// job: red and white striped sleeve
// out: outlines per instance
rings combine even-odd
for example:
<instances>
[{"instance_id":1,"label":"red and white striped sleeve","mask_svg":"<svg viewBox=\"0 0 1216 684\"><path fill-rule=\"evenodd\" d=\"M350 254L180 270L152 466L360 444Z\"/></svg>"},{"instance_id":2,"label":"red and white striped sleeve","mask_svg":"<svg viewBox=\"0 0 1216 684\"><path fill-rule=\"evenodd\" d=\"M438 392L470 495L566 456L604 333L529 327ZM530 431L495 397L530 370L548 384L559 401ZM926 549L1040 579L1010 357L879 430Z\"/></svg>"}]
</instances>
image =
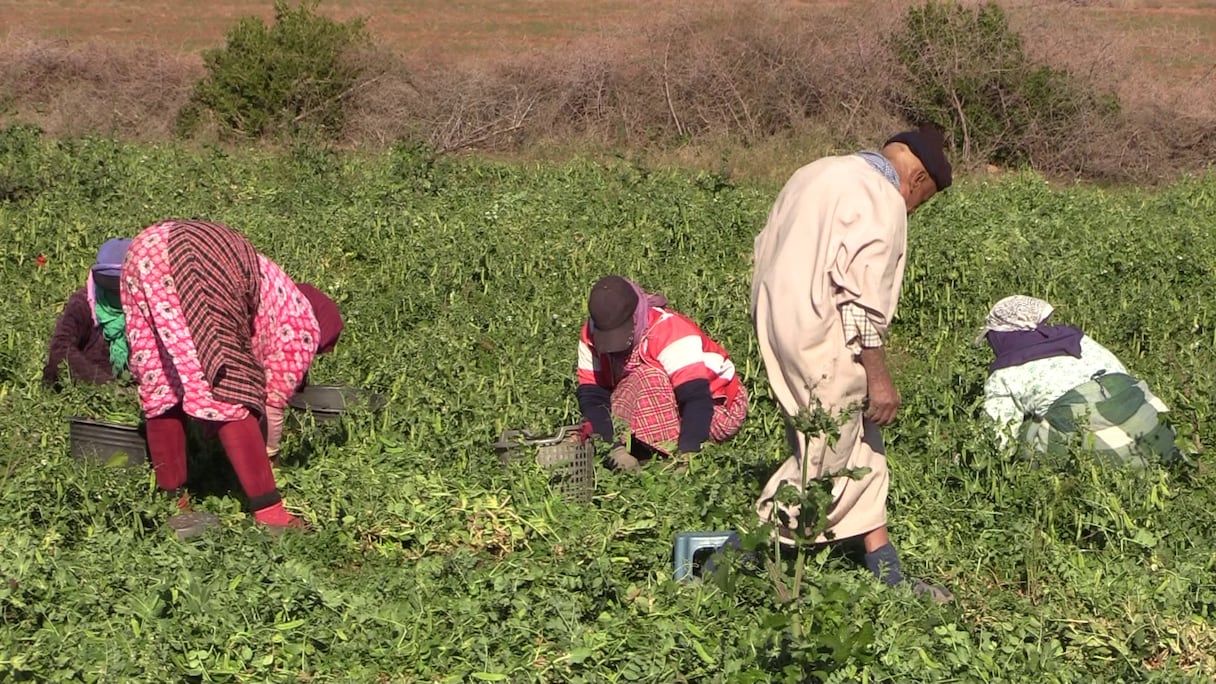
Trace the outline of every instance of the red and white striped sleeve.
<instances>
[{"instance_id":1,"label":"red and white striped sleeve","mask_svg":"<svg viewBox=\"0 0 1216 684\"><path fill-rule=\"evenodd\" d=\"M712 380L712 375L705 363L705 352L702 332L687 319L681 316L672 316L662 320L649 335L649 344L653 345L651 351L669 376L673 387L677 387L689 381L701 379Z\"/></svg>"},{"instance_id":2,"label":"red and white striped sleeve","mask_svg":"<svg viewBox=\"0 0 1216 684\"><path fill-rule=\"evenodd\" d=\"M597 384L597 378L600 368L599 360L590 343L589 327L585 324L580 335L580 339L578 348L577 377L578 384Z\"/></svg>"}]
</instances>

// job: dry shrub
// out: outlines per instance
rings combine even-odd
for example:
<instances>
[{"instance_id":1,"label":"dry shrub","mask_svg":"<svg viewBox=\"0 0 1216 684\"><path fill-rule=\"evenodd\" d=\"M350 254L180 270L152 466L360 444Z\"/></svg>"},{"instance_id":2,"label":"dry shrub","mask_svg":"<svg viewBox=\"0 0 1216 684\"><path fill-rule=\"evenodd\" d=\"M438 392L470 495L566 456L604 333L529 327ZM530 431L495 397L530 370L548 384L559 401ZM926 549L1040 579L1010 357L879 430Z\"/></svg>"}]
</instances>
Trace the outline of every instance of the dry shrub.
<instances>
[{"instance_id":1,"label":"dry shrub","mask_svg":"<svg viewBox=\"0 0 1216 684\"><path fill-rule=\"evenodd\" d=\"M163 140L171 134L174 116L186 101L201 71L198 59L144 48L120 49L108 44L90 43L73 45L11 33L0 40L0 114L9 119L34 120L51 135L76 135L98 132L136 140Z\"/></svg>"},{"instance_id":2,"label":"dry shrub","mask_svg":"<svg viewBox=\"0 0 1216 684\"><path fill-rule=\"evenodd\" d=\"M443 152L471 147L502 149L554 139L578 139L587 143L615 146L669 145L728 134L747 144L777 135L829 128L846 141L871 138L875 125L896 125L880 104L889 83L889 56L872 37L876 25L890 20L891 13L872 6L860 12L811 14L776 2L704 4L657 19L632 42L593 37L565 49L531 53L489 65L411 65L381 55L377 87L362 90L350 130L351 138L385 140L404 135L418 135Z\"/></svg>"},{"instance_id":3,"label":"dry shrub","mask_svg":"<svg viewBox=\"0 0 1216 684\"><path fill-rule=\"evenodd\" d=\"M588 142L634 140L637 129L647 126L652 115L639 109L627 91L641 74L639 60L627 50L615 49L605 42L585 41L571 48L521 54L499 63L434 64L430 63L407 64L402 58L384 53L363 55L376 86L355 93L348 133L351 140L383 142L405 137L423 140L437 150L446 152L470 148L508 149L554 137L576 137Z\"/></svg>"},{"instance_id":4,"label":"dry shrub","mask_svg":"<svg viewBox=\"0 0 1216 684\"><path fill-rule=\"evenodd\" d=\"M345 131L348 142L384 144L403 138L426 141L439 151L452 151L468 147L502 148L518 141L508 136L521 130L514 122L527 121L533 113L527 103L540 99L540 84L533 82L517 83L520 69L471 68L451 65L411 64L398 55L369 49L354 56L365 76L364 84L351 94L349 115Z\"/></svg>"},{"instance_id":5,"label":"dry shrub","mask_svg":"<svg viewBox=\"0 0 1216 684\"><path fill-rule=\"evenodd\" d=\"M1118 21L1101 21L1085 9L1098 6L1124 10L1154 8L1157 3L1128 0L1089 4L1057 3L1050 7L1039 0L1007 0L1015 29L1024 36L1028 54L1037 61L1066 69L1098 90L1115 92L1122 106L1117 117L1089 116L1064 139L1042 141L1035 163L1045 171L1095 179L1123 181L1157 181L1167 179L1182 171L1203 168L1216 154L1216 68L1203 69L1187 77L1172 69L1165 78L1158 62L1170 59L1169 55L1199 55L1205 48L1206 39L1198 27L1179 28L1145 25L1132 32L1120 29ZM1161 55L1154 60L1145 58L1145 53Z\"/></svg>"},{"instance_id":6,"label":"dry shrub","mask_svg":"<svg viewBox=\"0 0 1216 684\"><path fill-rule=\"evenodd\" d=\"M810 126L830 126L844 139L855 138L879 109L881 92L889 85L889 58L879 43L868 38L879 16L861 6L851 13L813 14L786 5L756 2L713 7L700 6L695 15L678 16L649 35L648 73L641 96L666 110L657 112L655 123L667 126L680 139L733 133L746 144L786 132L803 132Z\"/></svg>"},{"instance_id":7,"label":"dry shrub","mask_svg":"<svg viewBox=\"0 0 1216 684\"><path fill-rule=\"evenodd\" d=\"M350 132L352 139L382 142L404 136L425 141L442 152L473 147L501 151L553 140L595 145L655 148L731 138L747 146L778 135L830 137L840 148L873 144L902 125L898 93L908 87L881 38L902 26L903 10L915 2L857 2L819 9L759 0L750 2L703 3L656 18L629 42L592 37L563 50L549 50L482 65L399 64L385 69L382 84L364 91ZM1064 124L1035 114L1012 141L1031 165L1049 174L1110 180L1155 180L1200 167L1214 154L1212 88L1171 89L1135 59L1133 44L1100 34L1073 3L1008 2L1031 61L1067 71L1071 80L1100 94L1115 92L1124 106L1112 114L1100 97L1083 96ZM975 169L990 160L982 149L970 154L960 148L954 155L961 167ZM1146 40L1180 40L1179 36L1147 35Z\"/></svg>"},{"instance_id":8,"label":"dry shrub","mask_svg":"<svg viewBox=\"0 0 1216 684\"><path fill-rule=\"evenodd\" d=\"M674 9L653 9L645 25L625 34L592 35L566 46L467 63L434 62L373 47L348 54L363 80L343 96L348 107L341 140L351 144L387 145L401 139L424 143L441 152L474 149L512 152L539 147L673 149L722 145L725 139L756 150L775 141L824 140L837 150L874 145L905 124L897 104L907 84L882 38L899 28L913 0L797 4L776 0L712 0ZM1079 83L1119 94L1123 106L1116 116L1096 110L1079 112L1064 129L1026 126L1017 141L1032 166L1050 174L1102 179L1146 181L1201 167L1216 155L1216 73L1196 74L1192 88L1166 83L1134 54L1139 46L1073 3L1008 0L1009 13L1030 60L1068 71ZM198 58L93 45L72 46L11 35L0 44L0 115L33 121L55 135L100 131L138 140L170 137L173 121L202 71ZM1176 45L1201 39L1198 32L1165 35L1148 29L1131 35ZM969 159L955 151L960 167L983 167L983 149Z\"/></svg>"},{"instance_id":9,"label":"dry shrub","mask_svg":"<svg viewBox=\"0 0 1216 684\"><path fill-rule=\"evenodd\" d=\"M364 78L350 95L350 105L344 128L344 136L348 142L386 146L401 138L421 139L420 129L414 122L423 95L414 80L411 67L400 57L388 51L372 48L357 50L348 57Z\"/></svg>"}]
</instances>

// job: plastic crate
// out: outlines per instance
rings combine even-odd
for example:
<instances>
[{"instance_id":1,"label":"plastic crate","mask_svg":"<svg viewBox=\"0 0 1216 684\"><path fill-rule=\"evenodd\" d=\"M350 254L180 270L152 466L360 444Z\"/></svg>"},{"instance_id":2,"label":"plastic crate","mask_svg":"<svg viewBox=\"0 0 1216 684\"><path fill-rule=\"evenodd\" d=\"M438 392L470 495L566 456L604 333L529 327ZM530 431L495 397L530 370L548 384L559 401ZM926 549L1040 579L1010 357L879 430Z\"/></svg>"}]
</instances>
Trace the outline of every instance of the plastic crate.
<instances>
[{"instance_id":1,"label":"plastic crate","mask_svg":"<svg viewBox=\"0 0 1216 684\"><path fill-rule=\"evenodd\" d=\"M516 430L504 431L494 446L502 466L506 467L519 456L522 448L533 447L537 448L536 461L540 466L551 473L550 485L557 489L567 500L576 503L586 503L591 501L595 490L594 445L591 441L571 440L571 436L577 434L581 425L563 426L553 435L538 436L526 431Z\"/></svg>"},{"instance_id":2,"label":"plastic crate","mask_svg":"<svg viewBox=\"0 0 1216 684\"><path fill-rule=\"evenodd\" d=\"M735 532L727 530L725 531L705 531L681 532L676 535L673 552L673 578L679 582L684 582L693 578L699 566L703 567L703 562L698 562L699 555L709 555L702 552L708 551L716 552L732 541L735 536Z\"/></svg>"}]
</instances>

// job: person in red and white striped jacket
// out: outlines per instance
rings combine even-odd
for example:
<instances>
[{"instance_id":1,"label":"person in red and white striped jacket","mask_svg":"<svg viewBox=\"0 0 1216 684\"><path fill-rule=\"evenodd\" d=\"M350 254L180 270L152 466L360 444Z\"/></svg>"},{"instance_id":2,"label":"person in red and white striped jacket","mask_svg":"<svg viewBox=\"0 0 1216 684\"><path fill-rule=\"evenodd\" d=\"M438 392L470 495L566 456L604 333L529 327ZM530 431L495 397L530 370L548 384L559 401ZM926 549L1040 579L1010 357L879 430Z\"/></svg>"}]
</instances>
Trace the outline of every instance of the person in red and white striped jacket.
<instances>
[{"instance_id":1,"label":"person in red and white striped jacket","mask_svg":"<svg viewBox=\"0 0 1216 684\"><path fill-rule=\"evenodd\" d=\"M627 278L615 275L600 279L592 288L589 299L589 319L582 329L578 355L578 400L584 423L583 436L595 435L614 444L609 460L619 469L636 469L640 464L616 433L613 417L627 425L634 439L660 454L697 452L706 441L723 442L737 434L749 410L746 392L725 349L709 337L688 317L667 308L665 296L648 293Z\"/></svg>"}]
</instances>

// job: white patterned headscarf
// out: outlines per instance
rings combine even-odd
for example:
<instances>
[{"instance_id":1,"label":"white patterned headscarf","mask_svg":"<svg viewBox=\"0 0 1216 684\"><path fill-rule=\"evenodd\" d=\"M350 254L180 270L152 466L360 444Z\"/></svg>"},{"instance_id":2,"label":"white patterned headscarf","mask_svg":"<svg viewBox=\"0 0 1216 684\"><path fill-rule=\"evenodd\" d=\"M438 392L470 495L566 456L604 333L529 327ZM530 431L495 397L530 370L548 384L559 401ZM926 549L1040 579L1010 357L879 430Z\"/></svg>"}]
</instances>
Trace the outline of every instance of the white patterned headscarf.
<instances>
[{"instance_id":1,"label":"white patterned headscarf","mask_svg":"<svg viewBox=\"0 0 1216 684\"><path fill-rule=\"evenodd\" d=\"M1000 300L992 308L987 316L984 328L975 340L975 344L981 344L989 332L1006 332L1034 330L1050 316L1054 309L1047 301L1024 295L1013 295Z\"/></svg>"}]
</instances>

